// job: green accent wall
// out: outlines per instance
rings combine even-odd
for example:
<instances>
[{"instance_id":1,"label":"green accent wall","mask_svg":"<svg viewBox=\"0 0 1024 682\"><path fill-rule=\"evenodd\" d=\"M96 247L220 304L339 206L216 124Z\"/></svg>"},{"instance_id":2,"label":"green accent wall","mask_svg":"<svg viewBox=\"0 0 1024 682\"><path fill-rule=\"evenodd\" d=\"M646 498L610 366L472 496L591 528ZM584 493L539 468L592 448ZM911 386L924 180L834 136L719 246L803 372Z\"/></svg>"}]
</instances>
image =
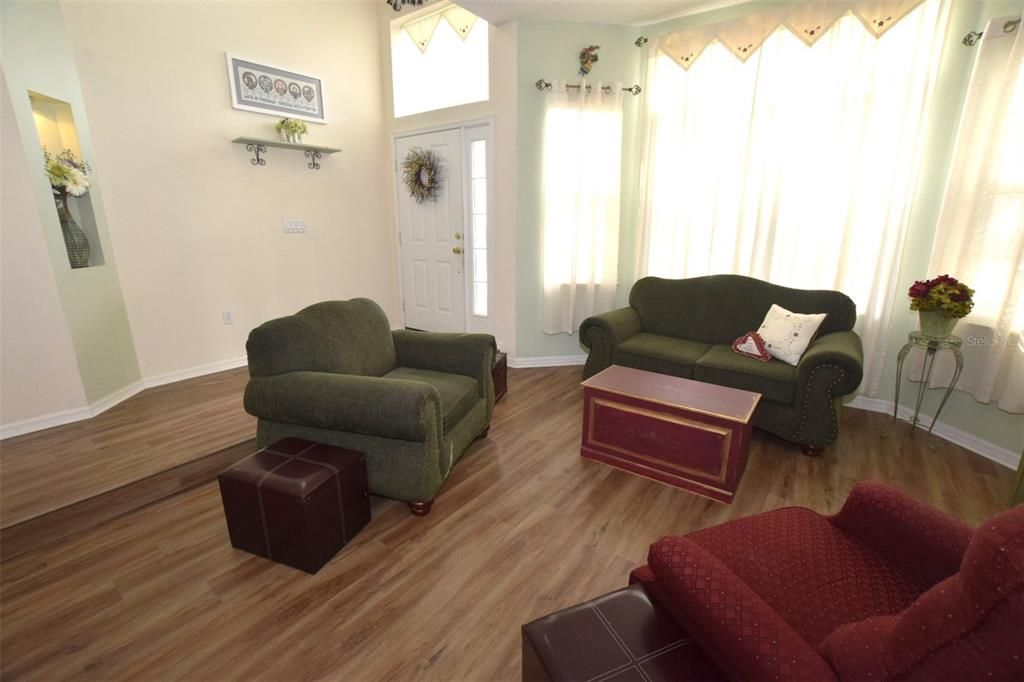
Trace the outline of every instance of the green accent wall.
<instances>
[{"instance_id":1,"label":"green accent wall","mask_svg":"<svg viewBox=\"0 0 1024 682\"><path fill-rule=\"evenodd\" d=\"M58 2L41 0L34 2L2 2L2 54L6 78L28 166L34 178L33 189L86 397L91 404L140 381L140 373L105 218L101 187L103 168L94 155L89 126L73 53L66 36L63 12ZM43 159L28 96L29 90L70 103L83 156L93 167L90 193L104 265L74 270L70 268L51 191L45 176ZM128 107L125 116L142 115Z\"/></svg>"},{"instance_id":2,"label":"green accent wall","mask_svg":"<svg viewBox=\"0 0 1024 682\"><path fill-rule=\"evenodd\" d=\"M517 70L518 76L518 192L516 354L522 358L580 355L586 352L579 345L577 335L549 335L542 332L542 209L541 196L543 131L545 95L534 87L538 79L578 82L578 52L590 44L600 45L599 60L588 77L589 81L622 81L626 87L642 82L639 71L642 51L632 43L640 33L639 29L616 25L561 22L520 21L518 28ZM642 98L624 93L622 192L620 226L620 295L623 301L632 281L633 228L635 209L636 173L634 152L638 114Z\"/></svg>"}]
</instances>

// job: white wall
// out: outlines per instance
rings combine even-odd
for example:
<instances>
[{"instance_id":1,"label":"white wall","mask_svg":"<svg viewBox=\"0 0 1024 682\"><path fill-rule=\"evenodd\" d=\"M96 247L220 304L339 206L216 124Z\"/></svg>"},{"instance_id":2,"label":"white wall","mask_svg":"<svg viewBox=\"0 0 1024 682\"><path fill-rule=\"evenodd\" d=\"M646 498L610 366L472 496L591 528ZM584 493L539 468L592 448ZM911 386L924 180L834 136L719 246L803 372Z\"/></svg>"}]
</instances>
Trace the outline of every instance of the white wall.
<instances>
[{"instance_id":1,"label":"white wall","mask_svg":"<svg viewBox=\"0 0 1024 682\"><path fill-rule=\"evenodd\" d=\"M6 425L57 412L66 412L86 408L86 399L70 334L63 310L27 168L21 138L3 73L0 69L0 226L0 335L0 424Z\"/></svg>"},{"instance_id":2,"label":"white wall","mask_svg":"<svg viewBox=\"0 0 1024 682\"><path fill-rule=\"evenodd\" d=\"M97 166L103 177L108 222L143 378L150 378L240 358L251 327L320 300L366 296L379 301L394 322L398 320L398 298L386 168L388 164L381 77L377 3L144 3L68 2L63 5L90 121ZM253 167L243 146L229 143L236 136L274 137L275 117L233 110L230 105L224 52L320 76L324 80L329 124L310 124L309 142L343 148L340 154L323 157L320 171L308 170L302 153L270 148L265 167ZM305 219L307 234L284 234L281 222L285 217ZM230 308L237 322L225 327L220 314Z\"/></svg>"},{"instance_id":3,"label":"white wall","mask_svg":"<svg viewBox=\"0 0 1024 682\"><path fill-rule=\"evenodd\" d=\"M59 3L54 0L38 0L34 2L0 2L3 59L7 89L11 103L11 119L21 140L22 158L9 162L22 164L36 208L39 230L48 251L53 276L75 355L78 377L91 408L97 409L138 388L140 376L126 308L105 220L103 174L95 165L88 194L72 202L90 210L78 212L84 231L89 235L93 257L89 260L95 267L71 269L62 236L52 190L46 178L35 115L29 99L30 91L63 102L68 125L74 121L76 145L84 158L93 163L95 155L75 60L65 29L65 20ZM59 384L68 379L56 374L65 370L58 364L37 378L41 391L54 380ZM37 293L34 280L17 281L13 294L32 299ZM19 251L20 242L13 242L8 256L13 259L32 257ZM19 226L5 223L2 230L17 230ZM31 358L13 357L14 362L31 362ZM44 417L60 410L56 409L32 417ZM9 433L10 423L3 423L3 433ZM4 385L1 390L10 392L16 389Z\"/></svg>"}]
</instances>

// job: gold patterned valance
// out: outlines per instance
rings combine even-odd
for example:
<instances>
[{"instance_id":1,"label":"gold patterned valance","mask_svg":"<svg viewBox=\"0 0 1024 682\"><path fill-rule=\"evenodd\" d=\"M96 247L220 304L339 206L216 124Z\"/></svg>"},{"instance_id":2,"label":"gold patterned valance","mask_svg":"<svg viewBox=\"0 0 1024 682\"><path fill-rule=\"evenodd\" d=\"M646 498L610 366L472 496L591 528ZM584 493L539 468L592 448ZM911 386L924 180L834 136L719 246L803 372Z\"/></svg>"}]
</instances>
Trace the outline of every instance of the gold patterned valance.
<instances>
[{"instance_id":1,"label":"gold patterned valance","mask_svg":"<svg viewBox=\"0 0 1024 682\"><path fill-rule=\"evenodd\" d=\"M817 0L815 1L746 16L730 21L682 31L663 36L655 41L654 47L687 69L695 62L711 42L718 41L739 59L744 62L759 49L765 40L779 28L785 27L810 47L843 16L849 13L857 17L868 31L878 38L925 0Z\"/></svg>"},{"instance_id":2,"label":"gold patterned valance","mask_svg":"<svg viewBox=\"0 0 1024 682\"><path fill-rule=\"evenodd\" d=\"M402 27L412 39L421 52L425 53L437 27L442 18L446 20L460 37L465 41L478 17L458 5L453 5L445 9L411 21Z\"/></svg>"}]
</instances>

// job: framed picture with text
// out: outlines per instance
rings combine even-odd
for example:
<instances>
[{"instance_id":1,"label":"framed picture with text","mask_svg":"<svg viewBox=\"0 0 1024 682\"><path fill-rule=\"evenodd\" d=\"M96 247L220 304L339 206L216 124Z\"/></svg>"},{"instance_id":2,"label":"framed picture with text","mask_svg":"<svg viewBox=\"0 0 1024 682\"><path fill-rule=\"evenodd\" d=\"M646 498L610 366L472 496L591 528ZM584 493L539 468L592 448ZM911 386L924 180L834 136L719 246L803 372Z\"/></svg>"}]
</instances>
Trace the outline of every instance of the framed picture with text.
<instances>
[{"instance_id":1,"label":"framed picture with text","mask_svg":"<svg viewBox=\"0 0 1024 682\"><path fill-rule=\"evenodd\" d=\"M326 111L322 80L318 77L260 63L227 53L226 57L233 108L270 115L282 118L292 118L317 123L327 123Z\"/></svg>"}]
</instances>

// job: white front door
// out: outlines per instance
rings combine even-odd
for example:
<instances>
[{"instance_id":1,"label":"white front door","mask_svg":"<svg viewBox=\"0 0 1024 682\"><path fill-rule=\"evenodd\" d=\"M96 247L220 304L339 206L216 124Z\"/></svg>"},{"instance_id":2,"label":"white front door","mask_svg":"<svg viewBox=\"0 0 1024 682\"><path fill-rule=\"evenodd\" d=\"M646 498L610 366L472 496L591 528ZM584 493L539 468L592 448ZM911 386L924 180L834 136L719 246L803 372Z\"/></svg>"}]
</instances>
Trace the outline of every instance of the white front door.
<instances>
[{"instance_id":1,"label":"white front door","mask_svg":"<svg viewBox=\"0 0 1024 682\"><path fill-rule=\"evenodd\" d=\"M399 240L404 314L406 327L430 331L466 331L465 255L462 150L462 131L455 129L400 138L396 140ZM433 151L439 160L442 169L440 187L434 199L426 199L419 204L411 195L402 179L402 166L409 153L416 148Z\"/></svg>"}]
</instances>

